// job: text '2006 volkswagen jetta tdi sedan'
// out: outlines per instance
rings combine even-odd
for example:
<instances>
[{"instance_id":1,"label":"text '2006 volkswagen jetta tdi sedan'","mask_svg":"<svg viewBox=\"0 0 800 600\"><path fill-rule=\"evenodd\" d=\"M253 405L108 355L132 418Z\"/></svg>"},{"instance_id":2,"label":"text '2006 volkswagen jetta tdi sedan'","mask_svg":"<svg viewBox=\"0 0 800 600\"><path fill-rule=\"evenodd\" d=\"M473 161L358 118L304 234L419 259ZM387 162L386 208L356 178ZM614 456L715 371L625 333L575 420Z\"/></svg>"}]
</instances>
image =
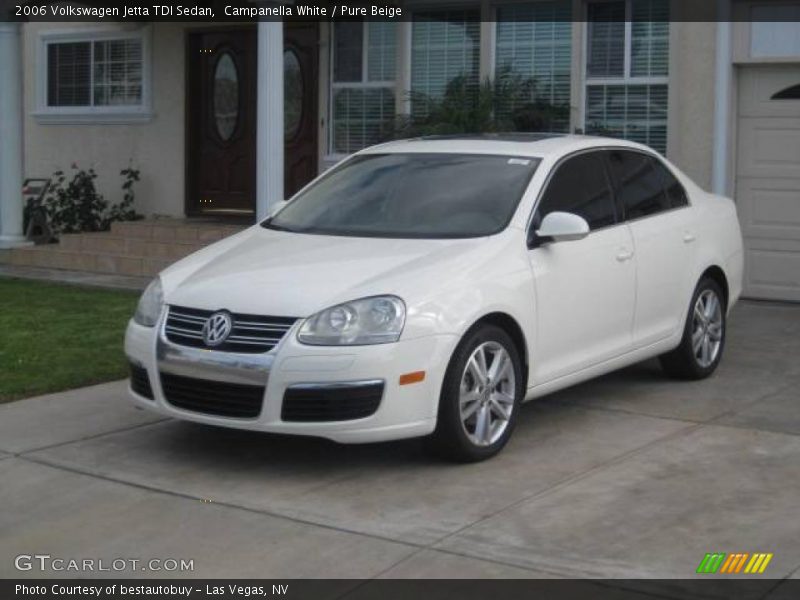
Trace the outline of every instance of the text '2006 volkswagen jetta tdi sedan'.
<instances>
[{"instance_id":1,"label":"text '2006 volkswagen jetta tdi sedan'","mask_svg":"<svg viewBox=\"0 0 800 600\"><path fill-rule=\"evenodd\" d=\"M498 452L510 437L522 402L656 355L669 375L696 380L712 374L722 357L728 312L740 295L743 264L741 235L733 201L706 193L663 158L641 145L603 138L499 135L490 137L406 140L373 147L354 155L314 181L264 221L167 267L148 287L127 330L125 347L132 366L131 392L138 405L173 417L228 427L325 437L342 442L366 442L430 435L434 446L459 460L481 460Z\"/></svg>"}]
</instances>

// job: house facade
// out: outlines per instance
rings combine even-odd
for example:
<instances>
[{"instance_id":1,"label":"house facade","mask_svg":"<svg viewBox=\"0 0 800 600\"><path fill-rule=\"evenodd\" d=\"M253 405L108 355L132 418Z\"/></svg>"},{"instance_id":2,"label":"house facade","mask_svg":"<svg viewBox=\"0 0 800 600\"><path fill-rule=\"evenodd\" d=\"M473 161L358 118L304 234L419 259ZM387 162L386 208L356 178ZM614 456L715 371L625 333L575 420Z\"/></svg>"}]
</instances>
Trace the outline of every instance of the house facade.
<instances>
[{"instance_id":1,"label":"house facade","mask_svg":"<svg viewBox=\"0 0 800 600\"><path fill-rule=\"evenodd\" d=\"M404 21L272 22L229 24L134 23L0 23L0 99L4 132L0 152L1 232L8 240L21 233L17 191L22 177L45 177L74 165L96 169L100 191L112 201L121 198L119 171L130 164L141 171L136 210L146 215L254 219L265 216L272 204L294 193L320 172L355 151L394 135L394 122L417 114L421 100L443 98L455 79L474 89L505 76L526 83L525 96L507 107L509 129L608 134L643 142L662 152L704 188L736 197L747 245L747 293L754 297L800 301L800 2L709 1L707 22L680 22L680 4L669 0L465 0L454 2L399 2L413 18ZM20 127L8 121L17 113Z\"/></svg>"}]
</instances>

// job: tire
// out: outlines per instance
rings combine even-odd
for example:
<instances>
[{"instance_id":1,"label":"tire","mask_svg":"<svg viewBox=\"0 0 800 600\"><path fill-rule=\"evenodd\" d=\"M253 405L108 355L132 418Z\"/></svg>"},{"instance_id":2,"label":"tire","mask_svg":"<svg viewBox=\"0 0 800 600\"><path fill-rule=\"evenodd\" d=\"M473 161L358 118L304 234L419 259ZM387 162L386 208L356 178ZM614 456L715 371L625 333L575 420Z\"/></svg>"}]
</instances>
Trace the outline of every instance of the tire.
<instances>
[{"instance_id":1,"label":"tire","mask_svg":"<svg viewBox=\"0 0 800 600\"><path fill-rule=\"evenodd\" d=\"M479 324L466 334L453 353L446 372L441 392L436 430L430 438L431 448L439 455L458 462L475 462L488 459L498 453L505 445L513 432L525 386L523 379L524 372L518 351L511 337L501 328L486 324ZM486 376L492 375L493 367L501 369L501 373L495 373L495 381L487 381Z\"/></svg>"},{"instance_id":2,"label":"tire","mask_svg":"<svg viewBox=\"0 0 800 600\"><path fill-rule=\"evenodd\" d=\"M703 278L698 284L692 296L680 345L674 350L661 356L660 361L665 372L673 378L687 380L700 380L708 377L716 370L723 355L727 329L725 296L719 284L711 278Z\"/></svg>"}]
</instances>

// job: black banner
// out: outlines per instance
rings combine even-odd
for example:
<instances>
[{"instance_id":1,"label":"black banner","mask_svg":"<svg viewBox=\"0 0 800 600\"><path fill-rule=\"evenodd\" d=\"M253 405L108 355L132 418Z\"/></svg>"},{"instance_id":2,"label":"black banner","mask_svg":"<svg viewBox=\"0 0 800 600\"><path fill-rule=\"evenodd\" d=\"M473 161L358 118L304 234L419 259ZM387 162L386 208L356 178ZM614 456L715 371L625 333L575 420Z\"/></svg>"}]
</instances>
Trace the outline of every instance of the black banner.
<instances>
[{"instance_id":1,"label":"black banner","mask_svg":"<svg viewBox=\"0 0 800 600\"><path fill-rule=\"evenodd\" d=\"M453 7L453 0L429 0L412 4L404 0L352 0L345 2L330 0L180 0L176 1L130 0L77 0L69 1L29 0L0 0L0 21L167 22L231 22L264 21L328 21L354 19L385 20L410 20L414 18L414 11ZM713 0L670 0L668 21L712 22L717 20L762 21L800 21L800 9L795 5L778 5L770 0L754 0L741 9L717 12L721 4ZM464 0L455 4L461 7L480 7L480 0ZM581 21L585 19L584 11L572 11L571 20ZM569 0L556 0L569 4Z\"/></svg>"},{"instance_id":2,"label":"black banner","mask_svg":"<svg viewBox=\"0 0 800 600\"><path fill-rule=\"evenodd\" d=\"M188 580L99 580L81 579L49 580L4 580L0 586L0 598L69 600L134 598L144 600L159 598L205 600L252 600L256 598L303 600L345 599L350 600L429 600L504 600L535 599L650 600L654 598L677 599L691 598L704 599L716 598L730 600L743 599L786 600L800 597L800 580L698 578L690 580L399 580Z\"/></svg>"}]
</instances>

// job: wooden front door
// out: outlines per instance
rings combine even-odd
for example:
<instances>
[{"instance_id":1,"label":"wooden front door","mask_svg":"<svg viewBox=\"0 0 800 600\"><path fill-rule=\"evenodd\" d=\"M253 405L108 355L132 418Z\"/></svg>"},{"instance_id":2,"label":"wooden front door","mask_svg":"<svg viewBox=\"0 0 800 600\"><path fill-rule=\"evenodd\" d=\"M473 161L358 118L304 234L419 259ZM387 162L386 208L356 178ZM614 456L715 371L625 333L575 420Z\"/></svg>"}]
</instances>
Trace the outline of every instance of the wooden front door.
<instances>
[{"instance_id":1,"label":"wooden front door","mask_svg":"<svg viewBox=\"0 0 800 600\"><path fill-rule=\"evenodd\" d=\"M285 195L287 199L317 175L318 144L317 116L318 108L318 23L284 23L284 113L285 147L284 163L285 177Z\"/></svg>"},{"instance_id":2,"label":"wooden front door","mask_svg":"<svg viewBox=\"0 0 800 600\"><path fill-rule=\"evenodd\" d=\"M187 61L188 76L187 99L187 151L188 155L187 176L187 214L192 216L207 215L251 215L255 213L256 174L256 119L257 39L256 28L221 29L190 34L188 38Z\"/></svg>"},{"instance_id":3,"label":"wooden front door","mask_svg":"<svg viewBox=\"0 0 800 600\"><path fill-rule=\"evenodd\" d=\"M236 28L191 33L188 39L187 136L187 214L191 216L214 215L254 215L256 203L257 55L257 34L255 28ZM289 197L316 176L318 144L317 120L318 104L318 23L285 23L284 28L284 44L285 198Z\"/></svg>"}]
</instances>

